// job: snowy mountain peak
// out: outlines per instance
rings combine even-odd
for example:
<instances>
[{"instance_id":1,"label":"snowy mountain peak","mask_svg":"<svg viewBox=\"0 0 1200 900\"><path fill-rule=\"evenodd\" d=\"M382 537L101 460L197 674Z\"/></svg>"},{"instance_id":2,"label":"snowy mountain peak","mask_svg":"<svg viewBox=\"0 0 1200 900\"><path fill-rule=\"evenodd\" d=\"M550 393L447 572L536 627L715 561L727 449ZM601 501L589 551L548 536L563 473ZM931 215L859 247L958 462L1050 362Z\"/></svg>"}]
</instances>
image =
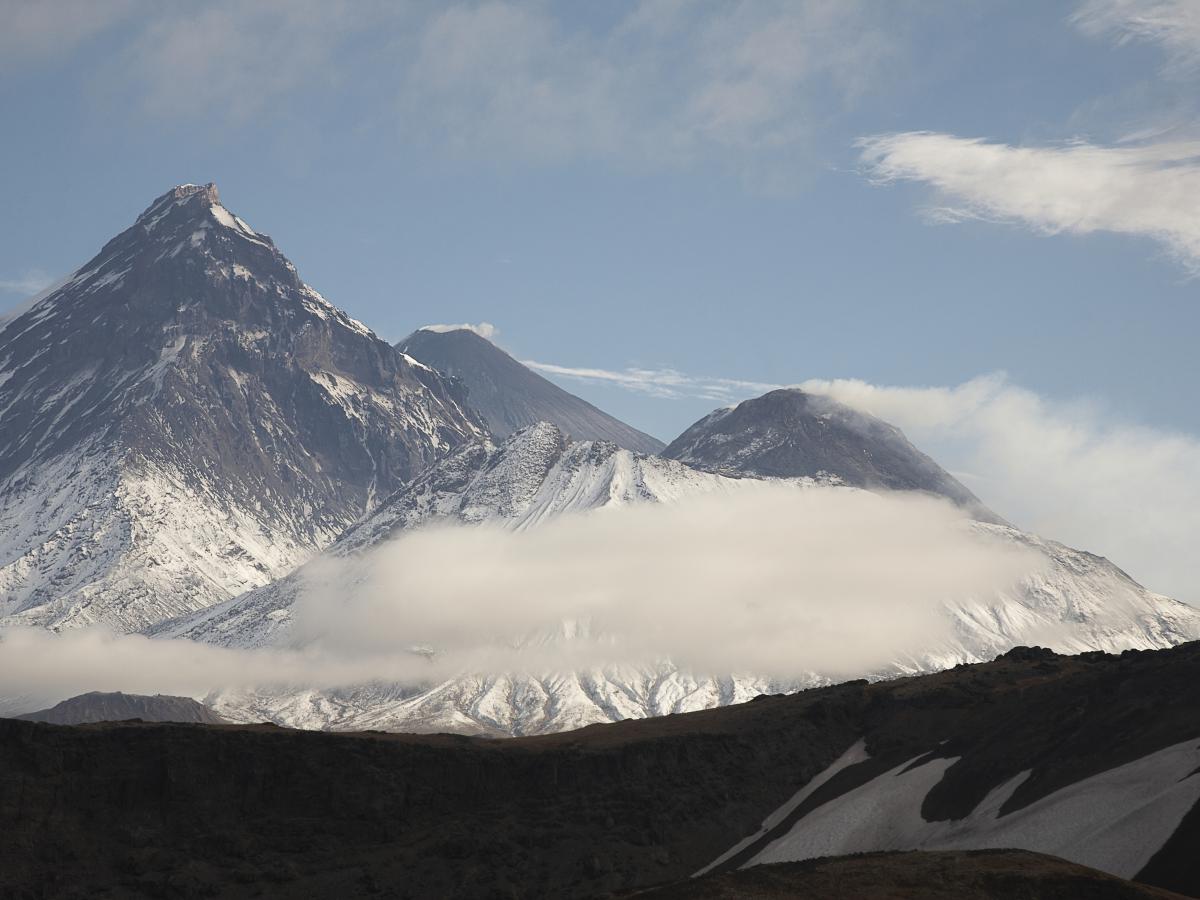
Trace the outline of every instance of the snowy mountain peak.
<instances>
[{"instance_id":1,"label":"snowy mountain peak","mask_svg":"<svg viewBox=\"0 0 1200 900\"><path fill-rule=\"evenodd\" d=\"M151 237L156 244L170 246L169 256L173 259L189 249L212 249L209 239L219 235L227 241L238 238L245 242L259 246L274 263L294 272L289 262L279 254L270 238L256 231L221 203L217 186L211 183L205 185L180 185L160 196L138 217L131 229L116 238L105 250L114 249L142 236Z\"/></svg>"},{"instance_id":2,"label":"snowy mountain peak","mask_svg":"<svg viewBox=\"0 0 1200 900\"><path fill-rule=\"evenodd\" d=\"M498 446L486 442L463 447L387 498L375 512L344 533L318 561L278 581L220 605L150 630L152 634L244 647L304 644L306 630L293 619L297 601L334 559L347 597L370 579L372 548L427 525L470 527L483 524L515 531L531 529L567 513L648 503L669 503L702 494L719 496L749 489L753 479L701 472L673 460L633 453L604 441L572 441L557 427L541 422L514 433ZM825 684L832 675L815 671L797 681L775 682L761 674L698 674L682 670L663 660L647 660L642 666L616 665L571 672L465 674L433 685L375 684L337 690L231 691L209 698L221 714L238 721L270 720L297 727L370 728L521 734L560 730L600 721L671 713L746 700L758 694ZM1000 525L975 521L966 525L973 538L1021 548L1042 561L1042 566L1005 589L945 602L943 610L948 630L918 653L899 656L885 669L860 673L874 678L928 671L991 658L1013 646L1053 637L1060 652L1164 647L1200 636L1200 611L1145 590L1104 559ZM796 488L849 492L857 490L797 477L787 482ZM571 639L564 622L536 636L547 642Z\"/></svg>"},{"instance_id":3,"label":"snowy mountain peak","mask_svg":"<svg viewBox=\"0 0 1200 900\"><path fill-rule=\"evenodd\" d=\"M422 469L459 445L486 434L461 387L423 365L415 364L301 281L294 266L272 243L221 204L215 185L181 185L164 194L60 287L6 323L0 335L0 590L0 617L59 627L101 621L122 629L142 628L160 618L203 607L284 574Z\"/></svg>"}]
</instances>

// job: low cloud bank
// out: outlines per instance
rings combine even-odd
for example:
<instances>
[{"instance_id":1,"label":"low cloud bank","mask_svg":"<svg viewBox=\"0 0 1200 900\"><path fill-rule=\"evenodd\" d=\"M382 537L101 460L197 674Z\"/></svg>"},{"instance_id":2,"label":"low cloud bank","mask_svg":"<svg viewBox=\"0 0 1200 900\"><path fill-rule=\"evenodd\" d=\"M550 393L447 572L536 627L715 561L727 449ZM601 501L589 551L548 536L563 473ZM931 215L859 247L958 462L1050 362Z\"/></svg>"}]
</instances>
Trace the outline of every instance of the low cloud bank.
<instances>
[{"instance_id":1,"label":"low cloud bank","mask_svg":"<svg viewBox=\"0 0 1200 900\"><path fill-rule=\"evenodd\" d=\"M978 474L966 480L985 503L1022 528L1107 556L1153 589L1192 603L1200 603L1200 572L1194 562L1196 534L1200 534L1200 440L1196 436L1112 421L1105 410L1095 405L1053 403L994 374L951 387L913 388L877 386L859 380L809 381L801 388L828 396L893 423L942 462Z\"/></svg>"},{"instance_id":2,"label":"low cloud bank","mask_svg":"<svg viewBox=\"0 0 1200 900\"><path fill-rule=\"evenodd\" d=\"M279 684L334 687L376 680L423 683L465 672L548 671L668 659L699 673L751 673L787 678L816 671L834 677L856 677L951 638L943 603L1006 589L1045 562L1037 555L976 533L950 504L924 497L748 483L725 497L702 496L673 505L597 510L517 533L493 527L440 527L413 532L359 559L317 566L294 613L293 648L250 651L88 632L8 631L0 645L0 680L11 694L66 696L92 689L203 695L211 689Z\"/></svg>"},{"instance_id":3,"label":"low cloud bank","mask_svg":"<svg viewBox=\"0 0 1200 900\"><path fill-rule=\"evenodd\" d=\"M792 387L826 395L898 426L920 448L964 479L990 508L1022 528L1109 557L1153 589L1200 606L1200 569L1193 564L1195 535L1200 534L1200 436L1120 421L1098 403L1053 401L1009 382L1003 374L990 374L948 387L905 387L877 385L858 380L810 380ZM785 385L691 375L671 370L615 370L576 368L526 362L546 373L605 383L666 398L705 397L721 403L737 402Z\"/></svg>"}]
</instances>

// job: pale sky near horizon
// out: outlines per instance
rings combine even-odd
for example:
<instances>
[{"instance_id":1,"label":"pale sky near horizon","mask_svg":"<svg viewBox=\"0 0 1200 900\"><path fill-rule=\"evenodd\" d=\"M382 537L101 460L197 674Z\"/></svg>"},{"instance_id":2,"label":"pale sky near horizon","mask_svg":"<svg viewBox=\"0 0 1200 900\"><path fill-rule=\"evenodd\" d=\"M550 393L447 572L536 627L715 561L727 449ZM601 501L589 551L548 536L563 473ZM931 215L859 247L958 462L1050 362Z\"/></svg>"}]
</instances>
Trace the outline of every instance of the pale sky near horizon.
<instances>
[{"instance_id":1,"label":"pale sky near horizon","mask_svg":"<svg viewBox=\"0 0 1200 900\"><path fill-rule=\"evenodd\" d=\"M880 393L872 401L1005 515L1114 557L1155 587L1200 598L1200 579L1157 559L1163 529L1189 538L1200 530L1200 404L1195 403L1200 325L1200 3L1193 0L1071 0L1018 4L988 0L797 0L793 2L413 3L337 0L154 2L147 0L0 0L0 180L6 205L0 244L0 311L81 264L174 183L217 181L225 205L274 239L311 285L391 341L426 323L494 322L498 344L619 417L667 441L712 407L808 379L859 379L872 385L926 389L920 409ZM1098 491L1113 521L1096 525ZM1022 495L1015 479L1045 484Z\"/></svg>"}]
</instances>

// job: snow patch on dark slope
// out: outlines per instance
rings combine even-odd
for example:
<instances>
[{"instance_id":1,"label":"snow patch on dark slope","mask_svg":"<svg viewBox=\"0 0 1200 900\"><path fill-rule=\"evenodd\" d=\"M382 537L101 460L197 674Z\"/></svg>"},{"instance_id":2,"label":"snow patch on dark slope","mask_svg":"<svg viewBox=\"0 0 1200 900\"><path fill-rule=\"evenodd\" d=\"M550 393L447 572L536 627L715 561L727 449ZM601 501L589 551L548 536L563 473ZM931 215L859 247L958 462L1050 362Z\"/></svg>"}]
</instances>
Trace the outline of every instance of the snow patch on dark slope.
<instances>
[{"instance_id":1,"label":"snow patch on dark slope","mask_svg":"<svg viewBox=\"0 0 1200 900\"><path fill-rule=\"evenodd\" d=\"M965 669L895 683L888 701L879 705L867 734L767 816L760 827L702 868L697 874L824 857L893 850L965 850L1017 848L1053 855L1122 877L1143 879L1157 871L1151 882L1189 892L1200 884L1190 849L1178 837L1200 802L1200 727L1194 713L1200 695L1188 677L1200 658L1198 643L1167 650L1110 656L1094 653L1062 658L1043 648L1017 648L978 672L981 677L972 683ZM963 705L953 724L933 709L955 694Z\"/></svg>"},{"instance_id":2,"label":"snow patch on dark slope","mask_svg":"<svg viewBox=\"0 0 1200 900\"><path fill-rule=\"evenodd\" d=\"M61 628L101 623L123 632L206 607L287 574L408 479L454 448L484 435L484 424L466 407L463 389L400 353L307 286L272 241L221 205L215 185L182 185L164 194L65 283L3 324L0 341L0 621Z\"/></svg>"},{"instance_id":3,"label":"snow patch on dark slope","mask_svg":"<svg viewBox=\"0 0 1200 900\"><path fill-rule=\"evenodd\" d=\"M628 425L564 390L522 364L488 340L470 329L459 328L450 330L419 329L396 345L400 350L438 370L461 380L467 388L470 405L482 414L495 437L503 438L517 430L543 421L555 424L576 440L605 440L630 450L651 454L662 451L664 443Z\"/></svg>"},{"instance_id":4,"label":"snow patch on dark slope","mask_svg":"<svg viewBox=\"0 0 1200 900\"><path fill-rule=\"evenodd\" d=\"M1022 848L1048 854L1132 879L1167 841L1200 797L1200 736L1200 724L1197 736L1065 787L1028 806L1000 814L1014 792L1032 774L1026 770L992 790L964 819L928 822L920 813L924 799L959 757L928 759L925 754L901 763L864 784L812 810L748 861L747 866L885 850L941 850Z\"/></svg>"},{"instance_id":5,"label":"snow patch on dark slope","mask_svg":"<svg viewBox=\"0 0 1200 900\"><path fill-rule=\"evenodd\" d=\"M909 442L899 429L872 416L854 410L832 399L793 389L779 389L731 407L715 410L688 428L661 453L665 457L679 460L695 468L734 477L769 477L776 478L833 476L846 485L875 490L920 491L948 498L980 520L1003 524L1003 520L987 509L973 493Z\"/></svg>"}]
</instances>

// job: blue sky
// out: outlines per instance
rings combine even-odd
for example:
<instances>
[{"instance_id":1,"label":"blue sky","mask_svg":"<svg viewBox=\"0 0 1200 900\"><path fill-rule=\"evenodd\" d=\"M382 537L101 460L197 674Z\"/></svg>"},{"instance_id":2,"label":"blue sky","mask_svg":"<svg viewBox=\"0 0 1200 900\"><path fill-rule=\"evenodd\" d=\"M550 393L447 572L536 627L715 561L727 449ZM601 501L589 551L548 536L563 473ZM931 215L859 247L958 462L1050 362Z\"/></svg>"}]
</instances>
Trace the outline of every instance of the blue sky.
<instances>
[{"instance_id":1,"label":"blue sky","mask_svg":"<svg viewBox=\"0 0 1200 900\"><path fill-rule=\"evenodd\" d=\"M992 0L795 0L778 3L389 3L318 0L177 3L142 0L0 0L0 167L5 209L0 255L0 309L80 264L174 183L217 181L226 205L276 241L312 286L393 341L423 323L494 322L500 344L520 358L592 374L556 377L563 385L666 440L717 404L808 379L858 379L875 386L949 391L987 375L997 404L1025 418L981 421L980 405L938 421L873 393L873 402L1007 514L1156 571L1154 527L1130 539L1128 519L1147 490L1173 529L1195 531L1200 483L1196 273L1200 270L1200 5L1188 0L1083 0L1017 4ZM1025 434L1042 454L1043 493L1071 483L1048 500L1014 484L1029 464L1019 445L998 462L996 430ZM1103 498L1114 524L1099 533L1085 498L1125 472L1138 493ZM1161 581L1200 594L1200 587L1166 571Z\"/></svg>"}]
</instances>

